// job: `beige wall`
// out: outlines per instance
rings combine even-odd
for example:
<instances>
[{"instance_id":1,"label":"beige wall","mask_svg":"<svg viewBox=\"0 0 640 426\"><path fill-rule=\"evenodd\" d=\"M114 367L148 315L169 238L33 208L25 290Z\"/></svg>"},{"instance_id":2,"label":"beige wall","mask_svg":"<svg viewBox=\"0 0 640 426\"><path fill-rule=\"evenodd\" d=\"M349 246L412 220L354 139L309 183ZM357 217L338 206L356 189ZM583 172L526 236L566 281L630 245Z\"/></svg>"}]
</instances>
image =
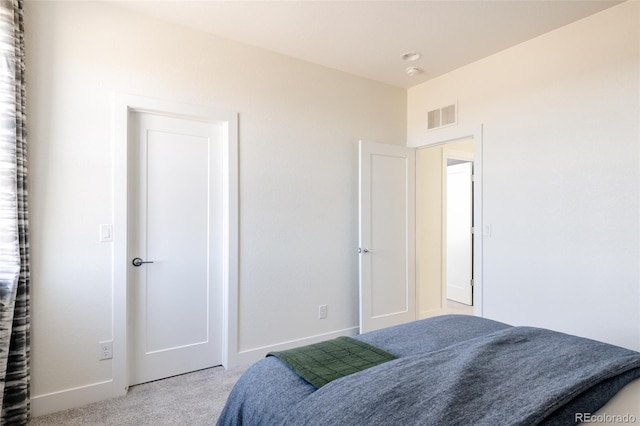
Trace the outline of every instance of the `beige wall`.
<instances>
[{"instance_id":1,"label":"beige wall","mask_svg":"<svg viewBox=\"0 0 640 426\"><path fill-rule=\"evenodd\" d=\"M446 306L443 305L446 291L443 287L443 251L446 247L443 243L443 216L444 160L445 150L463 151L473 154L473 138L445 144L418 149L416 153L416 284L418 296L418 309L419 317L423 318L443 314Z\"/></svg>"},{"instance_id":2,"label":"beige wall","mask_svg":"<svg viewBox=\"0 0 640 426\"><path fill-rule=\"evenodd\" d=\"M105 395L91 392L112 380L111 361L98 361L97 342L112 339L113 256L111 244L98 242L98 226L113 222L113 93L123 93L230 110L239 112L239 260L239 352L264 352L272 345L351 329L358 326L357 188L357 141L362 138L400 144L406 141L406 91L138 15L117 6L96 2L26 2L26 43L32 246L33 317L32 332L32 405L36 414L45 401L53 401L46 407L61 407L70 389L97 399ZM317 320L319 304L328 305L328 319Z\"/></svg>"}]
</instances>

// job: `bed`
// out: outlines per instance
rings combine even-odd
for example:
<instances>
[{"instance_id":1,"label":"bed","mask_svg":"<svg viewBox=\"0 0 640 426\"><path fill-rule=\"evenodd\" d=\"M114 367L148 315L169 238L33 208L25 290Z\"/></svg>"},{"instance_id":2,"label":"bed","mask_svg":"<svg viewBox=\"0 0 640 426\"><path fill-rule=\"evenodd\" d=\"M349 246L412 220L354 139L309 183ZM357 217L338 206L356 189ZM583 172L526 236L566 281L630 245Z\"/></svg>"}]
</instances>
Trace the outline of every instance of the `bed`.
<instances>
[{"instance_id":1,"label":"bed","mask_svg":"<svg viewBox=\"0 0 640 426\"><path fill-rule=\"evenodd\" d=\"M631 410L640 406L639 393L628 394L614 412L606 412L607 404L624 387L640 387L640 353L604 343L539 328L517 327L478 317L462 315L445 315L362 334L352 339L389 355L391 359L316 386L302 378L283 362L283 352L268 356L249 367L236 383L218 420L218 425L553 425L562 425L599 420L615 422L619 420L640 420Z\"/></svg>"}]
</instances>

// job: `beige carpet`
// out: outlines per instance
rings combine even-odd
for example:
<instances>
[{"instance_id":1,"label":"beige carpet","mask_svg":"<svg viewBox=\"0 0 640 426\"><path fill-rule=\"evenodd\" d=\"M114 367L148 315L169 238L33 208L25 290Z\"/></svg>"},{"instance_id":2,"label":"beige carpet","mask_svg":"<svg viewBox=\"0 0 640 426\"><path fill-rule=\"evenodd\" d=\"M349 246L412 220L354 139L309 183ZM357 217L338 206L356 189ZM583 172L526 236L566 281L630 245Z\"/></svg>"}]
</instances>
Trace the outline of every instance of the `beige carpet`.
<instances>
[{"instance_id":1,"label":"beige carpet","mask_svg":"<svg viewBox=\"0 0 640 426\"><path fill-rule=\"evenodd\" d=\"M26 426L67 426L111 425L115 426L130 425L142 426L149 425L159 426L172 425L215 425L230 391L244 369L226 370L220 367L208 369L136 386L131 387L127 395L78 408L31 419Z\"/></svg>"}]
</instances>

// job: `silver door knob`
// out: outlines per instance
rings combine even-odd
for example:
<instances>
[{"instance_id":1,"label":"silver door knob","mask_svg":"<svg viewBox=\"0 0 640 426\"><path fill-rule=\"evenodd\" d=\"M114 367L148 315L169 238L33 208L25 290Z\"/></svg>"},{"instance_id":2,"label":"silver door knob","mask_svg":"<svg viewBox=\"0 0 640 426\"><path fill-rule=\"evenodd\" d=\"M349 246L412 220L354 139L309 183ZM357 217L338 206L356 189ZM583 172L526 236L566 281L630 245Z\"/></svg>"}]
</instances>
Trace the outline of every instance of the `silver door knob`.
<instances>
[{"instance_id":1,"label":"silver door knob","mask_svg":"<svg viewBox=\"0 0 640 426\"><path fill-rule=\"evenodd\" d=\"M154 263L153 261L143 261L141 258L137 257L132 260L132 262L133 266L138 267L139 267L143 264Z\"/></svg>"},{"instance_id":2,"label":"silver door knob","mask_svg":"<svg viewBox=\"0 0 640 426\"><path fill-rule=\"evenodd\" d=\"M363 249L364 248L359 248L358 252L360 253L364 253L365 254L369 253L369 250L365 248Z\"/></svg>"}]
</instances>

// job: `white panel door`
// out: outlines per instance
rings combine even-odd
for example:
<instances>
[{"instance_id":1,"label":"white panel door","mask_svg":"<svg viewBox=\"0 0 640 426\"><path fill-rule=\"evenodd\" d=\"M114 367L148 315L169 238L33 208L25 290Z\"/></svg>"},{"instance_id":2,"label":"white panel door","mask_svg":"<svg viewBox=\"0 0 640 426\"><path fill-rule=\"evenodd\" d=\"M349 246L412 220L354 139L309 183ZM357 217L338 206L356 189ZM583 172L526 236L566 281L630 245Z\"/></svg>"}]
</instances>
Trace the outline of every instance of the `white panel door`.
<instances>
[{"instance_id":1,"label":"white panel door","mask_svg":"<svg viewBox=\"0 0 640 426\"><path fill-rule=\"evenodd\" d=\"M130 384L142 383L221 364L222 358L222 215L222 131L219 125L148 113L132 112L131 138L134 142L130 154L130 217L131 223L129 243L130 267L130 327L129 339L131 351Z\"/></svg>"},{"instance_id":2,"label":"white panel door","mask_svg":"<svg viewBox=\"0 0 640 426\"><path fill-rule=\"evenodd\" d=\"M473 206L472 193L472 162L466 162L447 167L446 199L446 290L448 299L472 306L472 248L473 244L472 225Z\"/></svg>"},{"instance_id":3,"label":"white panel door","mask_svg":"<svg viewBox=\"0 0 640 426\"><path fill-rule=\"evenodd\" d=\"M360 141L359 225L360 277L360 333L415 320L416 316L415 305L415 151L411 148Z\"/></svg>"}]
</instances>

